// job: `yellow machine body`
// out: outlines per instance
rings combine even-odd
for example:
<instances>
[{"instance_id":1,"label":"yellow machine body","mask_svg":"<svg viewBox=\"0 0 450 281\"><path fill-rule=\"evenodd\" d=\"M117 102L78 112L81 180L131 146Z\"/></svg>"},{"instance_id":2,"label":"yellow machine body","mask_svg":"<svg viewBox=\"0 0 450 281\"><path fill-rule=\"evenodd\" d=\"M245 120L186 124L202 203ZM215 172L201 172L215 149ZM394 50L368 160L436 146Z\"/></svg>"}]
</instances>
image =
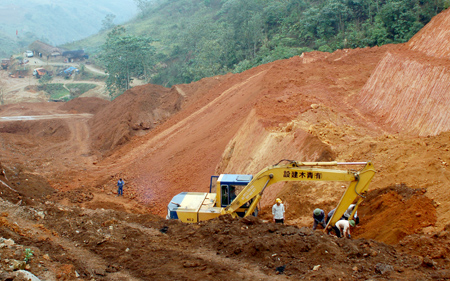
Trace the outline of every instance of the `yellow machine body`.
<instances>
[{"instance_id":1,"label":"yellow machine body","mask_svg":"<svg viewBox=\"0 0 450 281\"><path fill-rule=\"evenodd\" d=\"M218 217L220 214L230 214L235 217L240 216L247 216L257 214L257 206L265 189L272 184L281 181L345 181L350 183L341 198L332 217L327 224L333 226L342 216L349 206L357 200L357 205L353 212L355 212L358 206L361 202L375 173L372 162L303 162L289 161L289 164L270 166L264 169L254 176L248 175L230 175L235 177L227 180L226 175L219 176L214 190L210 189L211 193L184 192L176 195L168 205L168 219L178 219L184 222L193 223ZM337 168L346 165L365 165L361 170L343 170ZM243 186L242 190L231 201L230 190L237 190L241 184ZM239 181L237 176L243 176L244 180ZM228 189L227 193L223 192L226 187Z\"/></svg>"}]
</instances>

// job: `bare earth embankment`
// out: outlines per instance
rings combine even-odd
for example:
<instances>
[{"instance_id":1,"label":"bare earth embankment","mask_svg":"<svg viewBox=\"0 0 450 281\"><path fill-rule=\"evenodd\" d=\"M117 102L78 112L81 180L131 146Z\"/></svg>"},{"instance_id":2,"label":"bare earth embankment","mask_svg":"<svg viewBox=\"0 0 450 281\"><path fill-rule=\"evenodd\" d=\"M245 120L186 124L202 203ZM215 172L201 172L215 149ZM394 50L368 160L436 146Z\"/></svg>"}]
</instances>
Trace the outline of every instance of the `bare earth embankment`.
<instances>
[{"instance_id":1,"label":"bare earth embankment","mask_svg":"<svg viewBox=\"0 0 450 281\"><path fill-rule=\"evenodd\" d=\"M1 276L13 281L18 272L28 248L35 252L25 269L44 280L280 280L291 279L346 280L350 279L411 280L442 280L450 278L450 232L449 150L450 66L448 25L450 14L449 9L434 18L428 25L406 44L323 53L314 52L260 66L242 73L206 78L194 83L166 88L150 84L134 87L113 101L96 98L79 98L66 103L16 103L0 106L0 230ZM336 205L345 187L340 184L316 184L294 183L277 185L264 193L260 218L234 219L224 216L212 221L189 225L164 219L167 204L173 196L182 191L207 191L211 175L222 173L254 173L282 159L305 161L373 161L377 172L370 186L368 196L358 211L362 223L352 231L352 239L338 239L319 230L312 232L312 211L318 207L328 212ZM286 225L270 224L270 208L275 197L282 198L287 207ZM125 178L125 197L114 197L118 177Z\"/></svg>"}]
</instances>

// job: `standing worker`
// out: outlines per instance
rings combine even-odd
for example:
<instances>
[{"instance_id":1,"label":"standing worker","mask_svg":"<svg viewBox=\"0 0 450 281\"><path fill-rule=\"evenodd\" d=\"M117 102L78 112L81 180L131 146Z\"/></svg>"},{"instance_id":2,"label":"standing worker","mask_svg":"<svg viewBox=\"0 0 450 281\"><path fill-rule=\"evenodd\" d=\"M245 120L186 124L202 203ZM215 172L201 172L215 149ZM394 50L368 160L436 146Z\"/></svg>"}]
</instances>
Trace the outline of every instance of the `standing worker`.
<instances>
[{"instance_id":1,"label":"standing worker","mask_svg":"<svg viewBox=\"0 0 450 281\"><path fill-rule=\"evenodd\" d=\"M355 221L353 220L348 220L350 221L344 220L339 220L335 225L335 227L339 230L340 234L341 235L337 237L346 237L351 238L350 227L355 227Z\"/></svg>"},{"instance_id":2,"label":"standing worker","mask_svg":"<svg viewBox=\"0 0 450 281\"><path fill-rule=\"evenodd\" d=\"M325 213L322 209L316 208L313 212L313 216L314 222L313 227L313 231L316 230L317 226L317 225L321 225L325 230L326 226L325 217Z\"/></svg>"},{"instance_id":3,"label":"standing worker","mask_svg":"<svg viewBox=\"0 0 450 281\"><path fill-rule=\"evenodd\" d=\"M284 224L285 210L283 203L282 205L282 200L279 198L276 199L276 204L274 204L272 208L273 220L276 223L280 223Z\"/></svg>"},{"instance_id":4,"label":"standing worker","mask_svg":"<svg viewBox=\"0 0 450 281\"><path fill-rule=\"evenodd\" d=\"M124 182L122 178L120 178L117 184L118 188L118 196L123 196L123 190Z\"/></svg>"}]
</instances>

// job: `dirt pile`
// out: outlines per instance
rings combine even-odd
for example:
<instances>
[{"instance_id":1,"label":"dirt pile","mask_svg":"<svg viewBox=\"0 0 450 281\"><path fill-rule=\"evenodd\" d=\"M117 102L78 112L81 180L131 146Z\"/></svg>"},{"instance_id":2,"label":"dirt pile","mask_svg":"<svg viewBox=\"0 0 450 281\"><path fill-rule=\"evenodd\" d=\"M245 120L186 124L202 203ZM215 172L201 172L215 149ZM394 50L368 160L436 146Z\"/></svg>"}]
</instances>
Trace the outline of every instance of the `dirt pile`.
<instances>
[{"instance_id":1,"label":"dirt pile","mask_svg":"<svg viewBox=\"0 0 450 281\"><path fill-rule=\"evenodd\" d=\"M359 237L367 239L372 239L389 244L395 244L408 235L418 232L427 227L433 226L436 222L436 211L434 202L424 195L427 190L409 188L402 184L370 192L367 197L367 202L363 203L358 212L362 223L355 233Z\"/></svg>"},{"instance_id":2,"label":"dirt pile","mask_svg":"<svg viewBox=\"0 0 450 281\"><path fill-rule=\"evenodd\" d=\"M128 142L134 136L142 135L153 129L160 124L164 123L169 118L184 107L194 104L198 107L197 101L200 96L219 83L221 79L204 79L193 85L178 85L169 89L161 86L148 84L134 87L107 105L98 112L90 122L93 142L92 143L93 148L103 153L108 154L113 149ZM91 103L86 100L85 104Z\"/></svg>"},{"instance_id":3,"label":"dirt pile","mask_svg":"<svg viewBox=\"0 0 450 281\"><path fill-rule=\"evenodd\" d=\"M370 114L379 118L379 121L391 126L391 131L423 136L430 135L435 135L449 130L450 116L447 110L448 106L450 85L449 81L450 75L449 61L441 58L429 57L407 51L394 53L388 53L379 64L371 77L361 91L360 109L366 111Z\"/></svg>"},{"instance_id":4,"label":"dirt pile","mask_svg":"<svg viewBox=\"0 0 450 281\"><path fill-rule=\"evenodd\" d=\"M312 232L311 228L278 225L262 221L256 218L232 219L229 215L195 225L188 225L173 221L167 221L152 215L140 215L109 210L95 210L64 206L50 202L21 206L2 201L0 223L0 237L8 237L11 241L1 240L3 278L14 276L13 265L24 260L28 248L33 253L26 265L26 269L43 280L118 280L190 280L207 279L278 280L311 278L324 280L329 279L368 279L372 278L401 279L422 278L449 278L449 264L441 262L447 259L448 251L443 251L437 256L412 255L411 251L366 239L339 239L333 236L324 235L321 231ZM427 238L427 252L437 252L439 246L433 238ZM424 246L411 239L403 243L410 248ZM440 233L438 237L444 238L446 233Z\"/></svg>"},{"instance_id":5,"label":"dirt pile","mask_svg":"<svg viewBox=\"0 0 450 281\"><path fill-rule=\"evenodd\" d=\"M79 97L81 98L74 99L62 104L60 107L61 110L64 110L71 113L87 113L94 114L98 112L104 107L106 107L109 103L109 102L103 99L92 97Z\"/></svg>"},{"instance_id":6,"label":"dirt pile","mask_svg":"<svg viewBox=\"0 0 450 281\"><path fill-rule=\"evenodd\" d=\"M13 171L2 165L0 161L0 187L2 198L14 203L19 203L23 202L30 205L35 200L43 200L48 197L51 197L55 192L46 179L42 176L27 172L27 170L20 166L15 166Z\"/></svg>"}]
</instances>

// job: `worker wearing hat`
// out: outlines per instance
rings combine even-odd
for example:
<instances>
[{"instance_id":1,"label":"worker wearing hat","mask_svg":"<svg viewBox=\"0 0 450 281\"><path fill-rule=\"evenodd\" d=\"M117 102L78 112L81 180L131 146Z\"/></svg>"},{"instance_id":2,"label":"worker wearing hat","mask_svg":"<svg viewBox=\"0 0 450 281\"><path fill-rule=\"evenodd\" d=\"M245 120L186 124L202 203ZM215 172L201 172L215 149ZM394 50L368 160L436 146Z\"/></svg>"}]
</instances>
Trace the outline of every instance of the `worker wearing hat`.
<instances>
[{"instance_id":1,"label":"worker wearing hat","mask_svg":"<svg viewBox=\"0 0 450 281\"><path fill-rule=\"evenodd\" d=\"M354 209L356 206L355 204L351 204L343 215L342 219L349 220L351 215L354 210ZM357 211L355 211L353 215L353 220L354 220L356 225L359 224L359 218L357 214Z\"/></svg>"},{"instance_id":2,"label":"worker wearing hat","mask_svg":"<svg viewBox=\"0 0 450 281\"><path fill-rule=\"evenodd\" d=\"M325 230L326 226L325 217L325 212L321 209L320 208L316 208L313 212L313 220L314 218L313 230L316 230L317 226L317 225L321 225Z\"/></svg>"},{"instance_id":3,"label":"worker wearing hat","mask_svg":"<svg viewBox=\"0 0 450 281\"><path fill-rule=\"evenodd\" d=\"M342 219L335 224L335 227L339 230L340 234L338 237L346 237L351 238L350 229L350 227L355 227L356 224L354 220L347 220L349 221Z\"/></svg>"},{"instance_id":4,"label":"worker wearing hat","mask_svg":"<svg viewBox=\"0 0 450 281\"><path fill-rule=\"evenodd\" d=\"M285 214L285 209L281 199L279 198L276 199L276 204L274 204L272 208L273 220L276 223L280 223L284 224Z\"/></svg>"}]
</instances>

